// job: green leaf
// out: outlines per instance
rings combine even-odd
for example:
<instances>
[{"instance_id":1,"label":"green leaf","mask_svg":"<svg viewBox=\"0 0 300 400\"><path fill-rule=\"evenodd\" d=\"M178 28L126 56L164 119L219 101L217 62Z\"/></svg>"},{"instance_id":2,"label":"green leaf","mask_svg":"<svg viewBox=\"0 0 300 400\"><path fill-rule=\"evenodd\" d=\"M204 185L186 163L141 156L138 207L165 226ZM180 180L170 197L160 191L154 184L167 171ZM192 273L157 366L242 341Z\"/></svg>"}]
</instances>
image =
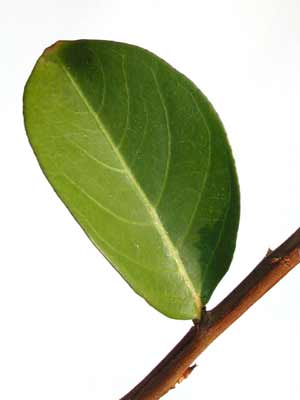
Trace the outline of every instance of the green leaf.
<instances>
[{"instance_id":1,"label":"green leaf","mask_svg":"<svg viewBox=\"0 0 300 400\"><path fill-rule=\"evenodd\" d=\"M24 114L27 134L42 169L54 189L92 241L136 292L146 299L151 305L169 317L180 319L199 318L203 307L230 265L235 246L239 217L239 191L233 159L223 126L208 100L193 83L162 60L146 50L130 45L105 41L80 40L59 42L45 50L35 66L26 86L24 96Z\"/></svg>"}]
</instances>

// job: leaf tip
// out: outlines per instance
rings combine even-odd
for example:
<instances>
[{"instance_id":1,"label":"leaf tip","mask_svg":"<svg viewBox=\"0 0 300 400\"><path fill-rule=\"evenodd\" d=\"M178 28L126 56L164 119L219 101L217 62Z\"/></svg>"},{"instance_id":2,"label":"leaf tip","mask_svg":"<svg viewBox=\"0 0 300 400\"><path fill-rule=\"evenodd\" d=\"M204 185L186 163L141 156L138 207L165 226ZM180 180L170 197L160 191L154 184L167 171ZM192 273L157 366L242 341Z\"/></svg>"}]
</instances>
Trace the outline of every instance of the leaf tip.
<instances>
[{"instance_id":1,"label":"leaf tip","mask_svg":"<svg viewBox=\"0 0 300 400\"><path fill-rule=\"evenodd\" d=\"M57 41L45 49L43 55L51 55L51 54L56 52L66 41L64 40L59 40Z\"/></svg>"}]
</instances>

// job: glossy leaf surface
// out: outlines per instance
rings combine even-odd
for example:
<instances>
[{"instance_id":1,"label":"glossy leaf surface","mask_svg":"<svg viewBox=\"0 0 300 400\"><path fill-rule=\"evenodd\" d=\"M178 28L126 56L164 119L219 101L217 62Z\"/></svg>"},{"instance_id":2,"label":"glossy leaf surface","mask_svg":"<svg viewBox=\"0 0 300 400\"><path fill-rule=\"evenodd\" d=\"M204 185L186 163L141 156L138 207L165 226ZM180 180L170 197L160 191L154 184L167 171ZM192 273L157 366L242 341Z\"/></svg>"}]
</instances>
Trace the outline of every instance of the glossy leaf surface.
<instances>
[{"instance_id":1,"label":"glossy leaf surface","mask_svg":"<svg viewBox=\"0 0 300 400\"><path fill-rule=\"evenodd\" d=\"M199 318L202 308L229 267L235 246L239 215L239 192L234 163L222 124L206 97L188 79L158 57L138 47L114 42L81 40L73 42L59 42L47 49L39 59L26 85L24 97L25 126L29 139L43 171L59 196L93 242L134 290L165 315L180 319Z\"/></svg>"}]
</instances>

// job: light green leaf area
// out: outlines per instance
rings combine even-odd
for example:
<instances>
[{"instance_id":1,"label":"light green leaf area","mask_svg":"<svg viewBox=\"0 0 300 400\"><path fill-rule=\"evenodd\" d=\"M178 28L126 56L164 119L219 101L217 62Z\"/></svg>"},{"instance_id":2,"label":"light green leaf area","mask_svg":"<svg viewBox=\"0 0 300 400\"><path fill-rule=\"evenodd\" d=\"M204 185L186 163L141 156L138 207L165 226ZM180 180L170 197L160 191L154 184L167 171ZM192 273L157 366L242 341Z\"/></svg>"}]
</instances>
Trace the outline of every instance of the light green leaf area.
<instances>
[{"instance_id":1,"label":"light green leaf area","mask_svg":"<svg viewBox=\"0 0 300 400\"><path fill-rule=\"evenodd\" d=\"M147 51L131 45L104 41L81 40L72 42L59 42L47 49L39 59L26 85L24 97L24 114L27 134L42 169L52 186L91 240L135 291L159 311L172 318L181 319L199 318L203 307L229 266L234 252L239 216L239 191L233 159L223 126L210 103L194 84L161 59ZM113 297L118 296L111 287Z\"/></svg>"}]
</instances>

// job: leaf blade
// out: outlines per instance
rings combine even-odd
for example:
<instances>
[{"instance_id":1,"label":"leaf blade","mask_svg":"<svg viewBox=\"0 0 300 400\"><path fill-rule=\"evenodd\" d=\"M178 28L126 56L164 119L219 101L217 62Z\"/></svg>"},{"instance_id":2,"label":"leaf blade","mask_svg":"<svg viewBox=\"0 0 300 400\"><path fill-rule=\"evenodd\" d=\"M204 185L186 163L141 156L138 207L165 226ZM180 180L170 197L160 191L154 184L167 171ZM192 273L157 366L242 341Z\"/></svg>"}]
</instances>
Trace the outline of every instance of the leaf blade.
<instances>
[{"instance_id":1,"label":"leaf blade","mask_svg":"<svg viewBox=\"0 0 300 400\"><path fill-rule=\"evenodd\" d=\"M158 58L143 50L133 46L110 42L92 41L81 41L61 44L45 52L38 62L25 89L25 123L30 142L48 179L71 212L91 239L135 290L151 304L165 314L174 318L187 319L199 317L205 296L200 293L207 291L209 296L208 283L203 289L202 274L208 262L199 263L199 249L195 247L195 231L200 225L196 217L207 185L212 152L207 150L211 140L211 132L203 112L203 102L209 104L205 98L196 99L200 92L184 77ZM212 248L218 246L218 239L205 250L213 257ZM226 149L221 151L225 160L229 145L221 140ZM230 157L222 165L227 163L236 175ZM189 111L193 118L181 117ZM116 232L122 232L123 238L116 237ZM218 215L224 216L224 206ZM218 187L218 196L224 188ZM178 215L178 210L183 210L182 216ZM97 82L100 90L94 90ZM235 206L234 217L238 220ZM235 230L231 236L235 239Z\"/></svg>"}]
</instances>

